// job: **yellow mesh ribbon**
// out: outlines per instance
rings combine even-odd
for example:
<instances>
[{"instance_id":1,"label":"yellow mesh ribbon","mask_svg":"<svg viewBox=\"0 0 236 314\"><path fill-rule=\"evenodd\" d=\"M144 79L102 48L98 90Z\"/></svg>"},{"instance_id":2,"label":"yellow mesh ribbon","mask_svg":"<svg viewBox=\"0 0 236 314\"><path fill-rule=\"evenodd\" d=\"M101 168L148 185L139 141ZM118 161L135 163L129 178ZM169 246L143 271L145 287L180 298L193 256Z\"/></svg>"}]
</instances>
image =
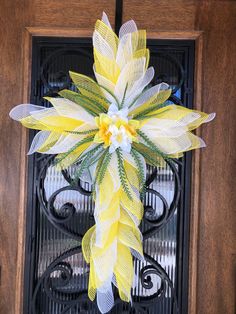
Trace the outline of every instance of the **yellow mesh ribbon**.
<instances>
[{"instance_id":1,"label":"yellow mesh ribbon","mask_svg":"<svg viewBox=\"0 0 236 314\"><path fill-rule=\"evenodd\" d=\"M138 178L137 169L130 163L126 159L124 166L129 182L128 182L132 197L132 200L126 195L121 186L117 189L114 183L111 173L116 172L116 169L111 169L111 171L106 171L105 177L100 185L96 187L96 204L95 213L96 225L89 229L84 236L82 242L82 248L85 259L90 265L90 272L88 294L90 299L94 300L98 289L102 288L105 282L115 278L115 283L118 289L120 298L128 303L131 299L131 289L133 281L133 273L134 275L132 253L134 252L141 257L143 256L142 245L142 238L138 227L143 215L143 206L140 200L138 191L140 182Z\"/></svg>"}]
</instances>

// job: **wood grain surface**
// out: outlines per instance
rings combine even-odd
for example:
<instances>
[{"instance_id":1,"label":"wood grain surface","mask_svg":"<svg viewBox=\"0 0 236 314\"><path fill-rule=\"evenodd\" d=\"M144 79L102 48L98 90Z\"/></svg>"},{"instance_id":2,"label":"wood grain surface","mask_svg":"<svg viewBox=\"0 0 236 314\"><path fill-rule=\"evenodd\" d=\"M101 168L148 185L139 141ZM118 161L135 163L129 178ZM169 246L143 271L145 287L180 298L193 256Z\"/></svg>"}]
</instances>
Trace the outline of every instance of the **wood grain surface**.
<instances>
[{"instance_id":1,"label":"wood grain surface","mask_svg":"<svg viewBox=\"0 0 236 314\"><path fill-rule=\"evenodd\" d=\"M0 261L1 271L0 294L0 314L15 314L22 313L23 271L24 267L22 261L24 257L24 253L25 205L25 188L26 162L27 132L8 117L9 111L15 105L27 100L28 92L24 87L31 81L27 70L30 60L30 46L25 45L30 32L25 32L25 27L37 27L45 29L52 33L48 28L53 28L58 31L54 36L60 36L60 28L68 29L72 28L72 34L74 29L81 30L88 29L92 32L96 19L101 16L104 9L109 15L112 24L114 24L114 14L115 2L111 0L107 1L101 0L95 2L91 0L62 1L34 0L0 0L0 63L1 67L0 76L1 85L0 92L0 128L1 132L0 139L0 156L1 160L0 167L1 174L0 179Z\"/></svg>"},{"instance_id":2,"label":"wood grain surface","mask_svg":"<svg viewBox=\"0 0 236 314\"><path fill-rule=\"evenodd\" d=\"M235 314L236 218L235 212L236 206L235 180L236 148L236 90L235 86L236 60L236 40L235 36L236 24L236 1L186 0L124 0L124 15L123 20L134 19L139 27L147 29L149 37L196 39L195 98L195 107L208 112L216 111L217 116L214 122L201 128L201 134L207 143L207 148L195 154L191 216L190 269L189 314ZM26 188L25 184L26 170L26 161L25 154L27 143L27 132L7 116L13 106L27 100L29 91L25 87L30 84L30 38L40 33L50 36L75 36L91 32L97 19L105 9L114 26L115 0L67 0L0 0L0 6L0 78L1 82L0 95L0 156L1 160L0 167L0 264L1 268L0 291L0 314L22 314L22 281L24 242L24 221Z\"/></svg>"},{"instance_id":3,"label":"wood grain surface","mask_svg":"<svg viewBox=\"0 0 236 314\"><path fill-rule=\"evenodd\" d=\"M216 313L227 313L231 314L235 313L236 275L235 260L233 256L236 252L236 154L236 91L235 87L236 59L236 1L230 1L206 1L199 8L196 23L196 27L204 30L203 71L202 102L204 110L209 112L216 111L217 117L211 126L203 128L202 134L209 146L201 154L201 171L199 207L200 216L199 227L199 240L197 283L197 313L211 314Z\"/></svg>"}]
</instances>

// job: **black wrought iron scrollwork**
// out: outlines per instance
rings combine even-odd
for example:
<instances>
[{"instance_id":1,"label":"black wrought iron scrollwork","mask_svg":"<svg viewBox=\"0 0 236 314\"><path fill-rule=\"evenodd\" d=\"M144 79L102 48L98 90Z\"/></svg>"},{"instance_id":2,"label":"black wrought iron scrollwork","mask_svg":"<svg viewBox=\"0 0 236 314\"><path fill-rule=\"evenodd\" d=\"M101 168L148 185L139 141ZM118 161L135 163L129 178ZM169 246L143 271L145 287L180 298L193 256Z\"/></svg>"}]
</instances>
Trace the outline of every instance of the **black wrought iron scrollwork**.
<instances>
[{"instance_id":1,"label":"black wrought iron scrollwork","mask_svg":"<svg viewBox=\"0 0 236 314\"><path fill-rule=\"evenodd\" d=\"M89 300L87 290L82 290L68 289L68 285L73 277L73 269L70 263L65 261L67 259L77 254L82 254L81 246L77 246L63 253L54 260L47 268L38 281L34 291L33 297L31 303L31 310L33 314L37 312L37 296L41 289L47 296L51 300L63 306L61 313L67 313L68 310L75 305L80 306L81 310L85 309L84 308L84 303L90 303L90 307L94 304ZM60 272L56 285L53 283L53 279L52 274L55 272ZM88 276L88 273L84 273L81 277L84 276Z\"/></svg>"},{"instance_id":2,"label":"black wrought iron scrollwork","mask_svg":"<svg viewBox=\"0 0 236 314\"><path fill-rule=\"evenodd\" d=\"M92 306L90 301L87 296L87 290L81 291L77 291L65 289L69 284L73 276L73 270L69 262L65 261L67 257L80 253L82 247L78 246L62 254L53 261L47 268L37 283L32 300L32 313L36 313L36 307L37 295L41 288L50 300L59 304L63 307L61 313L66 313L75 306L77 310L81 306L81 310L93 306L96 308L95 302ZM82 187L80 179L75 185L68 170L64 170L60 172L68 185L62 187L51 194L49 198L46 197L44 185L48 169L53 163L54 156L50 156L41 160L42 163L37 182L37 191L39 202L44 213L53 226L71 238L81 242L83 234L79 232L79 227L75 230L71 229L68 223L73 220L76 213L76 209L73 203L66 202L57 210L54 204L56 199L60 193L70 190L87 196L91 196L91 189L86 190ZM170 205L162 194L158 191L150 187L151 185L158 176L158 168L153 168L146 181L147 190L145 195L151 195L157 197L162 203L163 207L160 216L156 216L156 209L149 205L145 205L145 211L143 219L149 228L143 232L144 241L152 236L166 224L173 215L178 203L180 195L180 182L179 173L176 165L181 166L181 162L177 160L167 160L166 162L174 177L175 189L173 199ZM161 281L160 287L152 295L144 296L133 296L133 301L132 305L134 313L146 313L146 310L152 303L165 296L167 289L171 290L174 313L177 313L177 303L173 284L166 272L159 263L147 254L145 254L145 258L148 264L141 269L139 274L141 287L146 290L153 289L153 282L150 276L157 276ZM59 272L60 275L57 281L53 283L53 278L51 277L54 272ZM115 306L120 306L120 300L117 296Z\"/></svg>"},{"instance_id":3,"label":"black wrought iron scrollwork","mask_svg":"<svg viewBox=\"0 0 236 314\"><path fill-rule=\"evenodd\" d=\"M149 176L146 181L146 186L148 186L146 191L146 195L151 194L160 199L163 205L162 213L157 218L156 215L157 209L152 207L149 205L144 206L144 215L143 220L151 227L143 232L143 239L147 239L153 235L163 227L173 215L175 210L177 207L179 200L181 191L181 187L179 173L176 164L181 165L181 161L173 160L165 160L171 170L174 177L175 186L174 189L174 196L170 206L165 198L160 192L153 189L149 187L158 175L157 168L154 168L152 172Z\"/></svg>"},{"instance_id":4,"label":"black wrought iron scrollwork","mask_svg":"<svg viewBox=\"0 0 236 314\"><path fill-rule=\"evenodd\" d=\"M87 290L74 292L64 288L69 285L73 275L73 270L69 262L63 261L68 257L81 252L81 247L79 246L64 253L55 259L47 268L37 283L32 301L32 312L36 313L36 305L37 295L41 288L50 300L59 304L63 307L61 313L67 313L71 308L76 307L76 310L82 303L82 308L87 308L93 306L87 296ZM44 213L53 226L71 238L81 242L83 234L79 232L79 228L72 230L69 223L77 213L74 204L66 202L58 209L56 209L54 203L59 194L65 191L74 191L82 195L91 196L91 188L87 190L81 185L81 181L74 182L68 170L62 170L61 174L68 185L62 187L51 194L49 198L46 197L45 188L44 184L49 167L53 165L54 156L50 156L40 160L41 166L37 182L37 191L39 202ZM162 203L162 209L161 214L157 217L156 213L158 209L146 204L143 220L149 227L143 231L143 237L145 241L152 236L166 224L173 215L178 203L180 195L180 183L179 172L176 166L181 166L180 160L165 160L173 175L175 184L175 189L173 199L170 205L162 194L158 191L150 187L154 181L158 176L158 168L153 168L146 180L146 187L147 185L146 195L157 197ZM165 296L167 289L171 290L174 313L177 313L177 304L176 297L173 285L168 275L161 265L151 257L145 253L145 258L148 264L141 269L139 275L141 285L145 290L149 290L153 288L153 282L150 276L157 276L161 281L160 287L152 295L144 296L133 296L133 300L132 305L134 313L145 313L148 307L159 299ZM55 272L60 272L59 278L54 284L51 275ZM115 302L115 308L121 305L118 295Z\"/></svg>"},{"instance_id":5,"label":"black wrought iron scrollwork","mask_svg":"<svg viewBox=\"0 0 236 314\"><path fill-rule=\"evenodd\" d=\"M183 66L179 60L172 55L166 52L165 53L161 52L155 52L155 56L160 60L163 60L164 62L168 62L170 63L172 67L172 72L174 67L175 69L178 74L179 78L178 80L172 88L172 94L175 94L182 86L184 82L186 76L185 73ZM156 75L154 81L156 83L163 82L163 81L171 85L170 77L167 74L166 69L163 73L159 70ZM180 99L177 100L180 101Z\"/></svg>"},{"instance_id":6,"label":"black wrought iron scrollwork","mask_svg":"<svg viewBox=\"0 0 236 314\"><path fill-rule=\"evenodd\" d=\"M41 288L51 301L61 304L64 307L61 313L65 313L83 301L84 307L86 303L91 305L87 295L87 291L77 291L65 289L69 284L73 276L73 269L67 260L65 259L81 252L81 247L77 246L65 252L55 259L47 268L39 280L34 291L32 302L32 312L36 314L36 305L37 295ZM43 211L53 226L71 238L81 242L83 234L79 232L79 227L75 230L71 229L68 223L73 220L76 213L76 208L72 203L66 202L57 210L54 204L56 199L60 193L70 190L87 196L91 196L91 189L87 190L82 187L79 179L75 185L68 170L64 170L60 172L68 185L62 187L51 194L49 198L46 197L45 189L44 185L49 167L53 165L54 156L50 156L41 160L42 165L38 176L37 187L38 198ZM170 206L164 196L160 192L149 187L158 176L158 172L157 168L153 168L146 181L147 189L145 194L153 195L161 200L163 207L161 215L156 218L156 210L149 205L145 206L145 212L143 220L146 222L149 228L143 232L144 240L148 239L167 223L172 216L177 206L180 194L180 180L176 163L180 166L182 162L167 160L167 163L174 177L175 185L175 190L173 199ZM168 275L159 263L155 261L152 257L145 253L145 258L148 264L141 269L139 275L140 283L143 289L149 290L153 288L152 275L158 276L161 281L160 286L153 295L143 296L133 296L133 309L140 313L145 312L143 307L147 307L158 299L164 296L169 287L173 298L173 307L177 308L175 292L171 281ZM57 281L53 283L53 278L51 277L54 272L61 273ZM120 300L117 296L115 306L119 306Z\"/></svg>"},{"instance_id":7,"label":"black wrought iron scrollwork","mask_svg":"<svg viewBox=\"0 0 236 314\"><path fill-rule=\"evenodd\" d=\"M74 230L70 230L65 224L72 219L76 212L74 205L68 202L62 205L62 207L57 211L54 206L54 202L59 194L65 191L75 191L83 195L90 196L92 191L84 189L81 185L81 181L78 179L76 186L68 172L69 171L63 170L61 172L63 176L68 183L68 185L57 190L47 199L45 195L44 182L48 168L52 163L54 157L51 156L45 160L38 177L37 188L38 198L44 212L49 220L54 226L74 239L81 241L83 235ZM153 235L161 228L165 225L172 216L178 204L181 191L180 179L176 164L181 165L181 162L176 160L166 160L167 163L174 177L175 187L173 199L169 207L167 200L165 198L160 192L149 187L158 175L157 168L154 168L152 172L148 177L146 181L146 195L153 195L161 200L163 207L161 215L156 216L157 209L149 205L144 205L144 215L143 220L151 227L143 232L144 239L146 239Z\"/></svg>"},{"instance_id":8,"label":"black wrought iron scrollwork","mask_svg":"<svg viewBox=\"0 0 236 314\"><path fill-rule=\"evenodd\" d=\"M74 180L70 175L66 169L62 169L64 170L61 170L61 172L64 178L68 183L71 186L78 186L79 188L80 193L84 195L89 196L91 195L92 191L93 190L89 189L88 190L83 187L82 188L81 182L82 181L78 178L75 183Z\"/></svg>"},{"instance_id":9,"label":"black wrought iron scrollwork","mask_svg":"<svg viewBox=\"0 0 236 314\"><path fill-rule=\"evenodd\" d=\"M38 281L36 286L34 292L31 304L31 310L33 314L37 314L37 295L42 290L50 300L59 304L62 306L61 314L65 313L75 306L81 310L77 313L80 313L89 308L97 309L96 303L89 300L87 289L78 290L70 288L70 283L73 277L73 268L67 260L73 256L82 253L80 245L64 252L53 261L47 268ZM142 313L142 309L147 308L160 298L165 296L167 289L171 289L173 308L173 313L177 314L178 310L177 301L173 284L168 275L161 265L146 253L143 254L148 264L141 269L139 275L140 281L143 288L148 290L153 288L153 282L150 276L157 276L161 281L160 286L155 293L149 296L133 296L132 307L135 312L133 313ZM115 307L120 305L121 301L118 295L116 293ZM60 273L57 277L56 283L54 283L55 279L52 275L56 272ZM81 275L81 281L83 276L88 277L89 272L86 272Z\"/></svg>"},{"instance_id":10,"label":"black wrought iron scrollwork","mask_svg":"<svg viewBox=\"0 0 236 314\"><path fill-rule=\"evenodd\" d=\"M72 314L99 313L95 302L91 302L88 297L87 289L89 269L82 260L81 241L84 234L89 227L95 223L92 213L93 202L91 194L92 186L79 180L75 184L71 169L60 171L60 178L64 178L63 185L56 189L50 194L46 193L45 181L53 163L54 157L39 155L32 164L35 170L32 182L33 188L36 189L35 208L45 215L51 226L46 228L55 230L67 241L65 250L62 245L62 252L53 252L52 259L48 258L44 266L40 268L36 265L33 275L33 291L30 301L31 305L30 310L33 314L38 314L38 305L43 306L46 300L44 313L61 314ZM143 235L145 263L140 263L135 260L135 276L140 279L137 284L138 289L132 291L132 305L123 303L120 299L116 288L114 286L115 306L111 313L134 314L145 314L154 313L151 307L156 307L162 301L168 299L172 308L171 313L179 313L175 289L176 285L175 279L177 275L165 270L162 263L153 258L153 252L147 254L150 242L158 239L159 235L170 222L172 218L177 219L176 208L179 214L181 192L183 184L181 174L185 164L180 160L166 160L168 172L171 176L170 180L173 185L173 189L167 198L158 188L158 178L162 181L162 173L160 168L149 168L146 184L146 195L144 199L144 216L140 228ZM57 96L58 91L65 88L74 89L69 79L68 71L73 70L92 76L92 49L90 41L84 39L85 46L80 44L70 45L64 44L50 45L37 62L34 71L38 76L34 78L32 92L34 96L33 103L41 103L45 108L49 105L47 101L43 100L42 96ZM185 49L178 49L178 44L172 47L173 42L165 46L150 43L151 58L157 71L153 84L157 84L163 81L167 82L172 88L172 93L169 99L170 104L182 105L190 102L186 95L191 92L191 85L186 83L186 77L187 73L185 59ZM91 210L85 212L70 200L63 197L70 190L78 199L85 198L81 206L89 204ZM84 284L76 287L75 280L79 279ZM55 309L49 310L52 303L60 306ZM40 246L45 244L38 241L36 249L41 250ZM82 213L86 213L86 217L81 220ZM77 271L80 266L82 273ZM177 263L178 256L174 255ZM78 255L80 260L75 260ZM174 250L178 250L175 245Z\"/></svg>"},{"instance_id":11,"label":"black wrought iron scrollwork","mask_svg":"<svg viewBox=\"0 0 236 314\"><path fill-rule=\"evenodd\" d=\"M91 192L85 190L81 185L79 180L75 186L70 184L61 188L57 190L47 199L45 193L44 183L46 176L48 167L52 164L54 157L55 156L51 156L45 159L44 162L39 173L37 183L37 193L40 205L43 211L53 226L65 234L74 239L78 241L82 241L83 234L79 233L78 228L73 230L67 223L71 221L74 217L76 212L74 205L68 202L62 205L60 209L56 210L54 206L54 202L59 194L65 191L74 191L79 193L83 195L90 196ZM67 181L71 182L70 176L64 171L62 173L64 177Z\"/></svg>"},{"instance_id":12,"label":"black wrought iron scrollwork","mask_svg":"<svg viewBox=\"0 0 236 314\"><path fill-rule=\"evenodd\" d=\"M140 277L141 285L146 289L152 289L154 285L151 276L157 276L161 281L160 287L159 287L155 293L149 296L141 297L139 297L138 302L133 301L135 307L137 302L138 307L146 306L150 305L150 303L156 302L158 298L164 297L168 289L172 290L171 291L173 307L173 311L172 312L176 314L178 313L178 307L176 295L173 283L172 282L167 273L161 265L150 256L148 254L144 253L145 260L149 263L140 270Z\"/></svg>"},{"instance_id":13,"label":"black wrought iron scrollwork","mask_svg":"<svg viewBox=\"0 0 236 314\"><path fill-rule=\"evenodd\" d=\"M72 70L71 66L63 70L61 64L57 61L61 58L65 58L72 59L77 56L83 57L88 60L90 60L92 66L93 61L92 50L90 52L87 47L86 49L80 48L70 50L67 46L62 48L57 50L50 54L44 61L41 67L40 79L47 91L44 96L57 96L57 94L60 90L65 89L71 88L71 81L69 75L69 70ZM51 73L50 77L49 78L48 73Z\"/></svg>"}]
</instances>

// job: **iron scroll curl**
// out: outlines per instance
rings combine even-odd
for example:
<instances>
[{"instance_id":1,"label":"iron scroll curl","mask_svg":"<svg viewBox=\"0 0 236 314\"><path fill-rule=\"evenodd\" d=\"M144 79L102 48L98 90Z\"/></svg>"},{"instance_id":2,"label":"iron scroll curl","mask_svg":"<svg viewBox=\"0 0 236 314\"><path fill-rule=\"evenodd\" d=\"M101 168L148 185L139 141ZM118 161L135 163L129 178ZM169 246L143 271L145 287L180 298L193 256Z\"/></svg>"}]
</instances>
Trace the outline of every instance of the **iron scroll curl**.
<instances>
[{"instance_id":1,"label":"iron scroll curl","mask_svg":"<svg viewBox=\"0 0 236 314\"><path fill-rule=\"evenodd\" d=\"M74 273L73 267L70 262L70 258L78 254L82 254L80 243L84 234L75 229L71 228L70 223L78 213L74 205L70 202L65 202L58 210L54 204L57 197L64 191L72 191L91 198L91 185L88 190L83 187L79 179L75 185L69 170L62 170L61 173L67 184L55 191L48 197L46 196L45 185L45 181L49 167L53 165L54 155L43 159L37 182L37 194L40 205L44 214L53 226L68 237L76 241L80 244L66 251L61 254L51 262L39 279L35 287L31 304L31 309L33 314L37 314L37 296L42 290L50 300L61 305L63 309L60 313L66 313L74 307L78 308L82 311L87 308L96 307L96 303L90 301L87 295L87 289L79 290L71 289ZM156 210L150 206L145 204L145 197L144 200L144 213L143 222L149 227L142 231L144 240L148 239L166 225L173 215L178 204L181 190L180 187L180 180L177 166L181 166L181 162L177 160L167 160L166 162L174 177L175 186L175 190L172 201L170 205L163 195L158 191L150 187L153 182L158 176L158 169L154 167L147 177L146 182L146 198L151 195L160 199L163 205L162 211L160 215L156 218ZM168 289L170 289L173 309L173 313L178 313L177 300L173 283L164 268L148 254L144 253L146 264L140 270L138 275L140 284L144 290L149 290L154 287L152 277L157 276L161 284L152 295L140 296L133 295L132 300L132 309L138 313L142 312L143 308L147 308L159 299L164 297ZM80 280L88 280L88 271L80 275ZM115 307L120 305L120 300L116 293ZM57 280L51 275L57 272Z\"/></svg>"}]
</instances>

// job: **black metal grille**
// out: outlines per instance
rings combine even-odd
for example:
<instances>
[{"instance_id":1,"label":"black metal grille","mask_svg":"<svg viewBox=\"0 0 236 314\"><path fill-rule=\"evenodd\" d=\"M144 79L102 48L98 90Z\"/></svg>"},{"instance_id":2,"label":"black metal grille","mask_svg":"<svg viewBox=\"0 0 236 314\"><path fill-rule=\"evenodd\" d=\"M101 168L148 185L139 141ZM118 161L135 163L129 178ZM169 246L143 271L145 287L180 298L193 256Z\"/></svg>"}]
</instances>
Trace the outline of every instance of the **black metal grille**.
<instances>
[{"instance_id":1,"label":"black metal grille","mask_svg":"<svg viewBox=\"0 0 236 314\"><path fill-rule=\"evenodd\" d=\"M99 313L96 304L89 301L87 295L87 288L89 269L82 256L80 244L83 235L89 227L93 225L93 203L90 195L91 187L88 183L79 181L76 188L70 186L71 177L75 170L75 166L70 167L67 171L57 172L52 165L53 157L36 154L29 158L29 169L26 247L24 313L56 314L63 313ZM115 306L110 313L147 313L154 314L187 313L188 267L188 248L189 226L191 155L187 154L183 159L168 162L166 167L157 169L148 166L147 183L148 187L144 203L145 213L141 227L144 238L144 248L146 263L134 260L135 280L132 292L133 300L132 305L121 302L117 296ZM33 56L31 102L48 108L49 104L42 96L57 96L57 92L64 88L74 89L68 75L69 69L93 77L92 67L93 63L91 39L43 38L33 38ZM179 104L192 108L193 87L194 41L163 41L149 40L148 44L151 54L150 64L154 66L156 73L154 84L164 81L171 85L173 92L169 102ZM34 134L33 130L30 135L31 141Z\"/></svg>"}]
</instances>

